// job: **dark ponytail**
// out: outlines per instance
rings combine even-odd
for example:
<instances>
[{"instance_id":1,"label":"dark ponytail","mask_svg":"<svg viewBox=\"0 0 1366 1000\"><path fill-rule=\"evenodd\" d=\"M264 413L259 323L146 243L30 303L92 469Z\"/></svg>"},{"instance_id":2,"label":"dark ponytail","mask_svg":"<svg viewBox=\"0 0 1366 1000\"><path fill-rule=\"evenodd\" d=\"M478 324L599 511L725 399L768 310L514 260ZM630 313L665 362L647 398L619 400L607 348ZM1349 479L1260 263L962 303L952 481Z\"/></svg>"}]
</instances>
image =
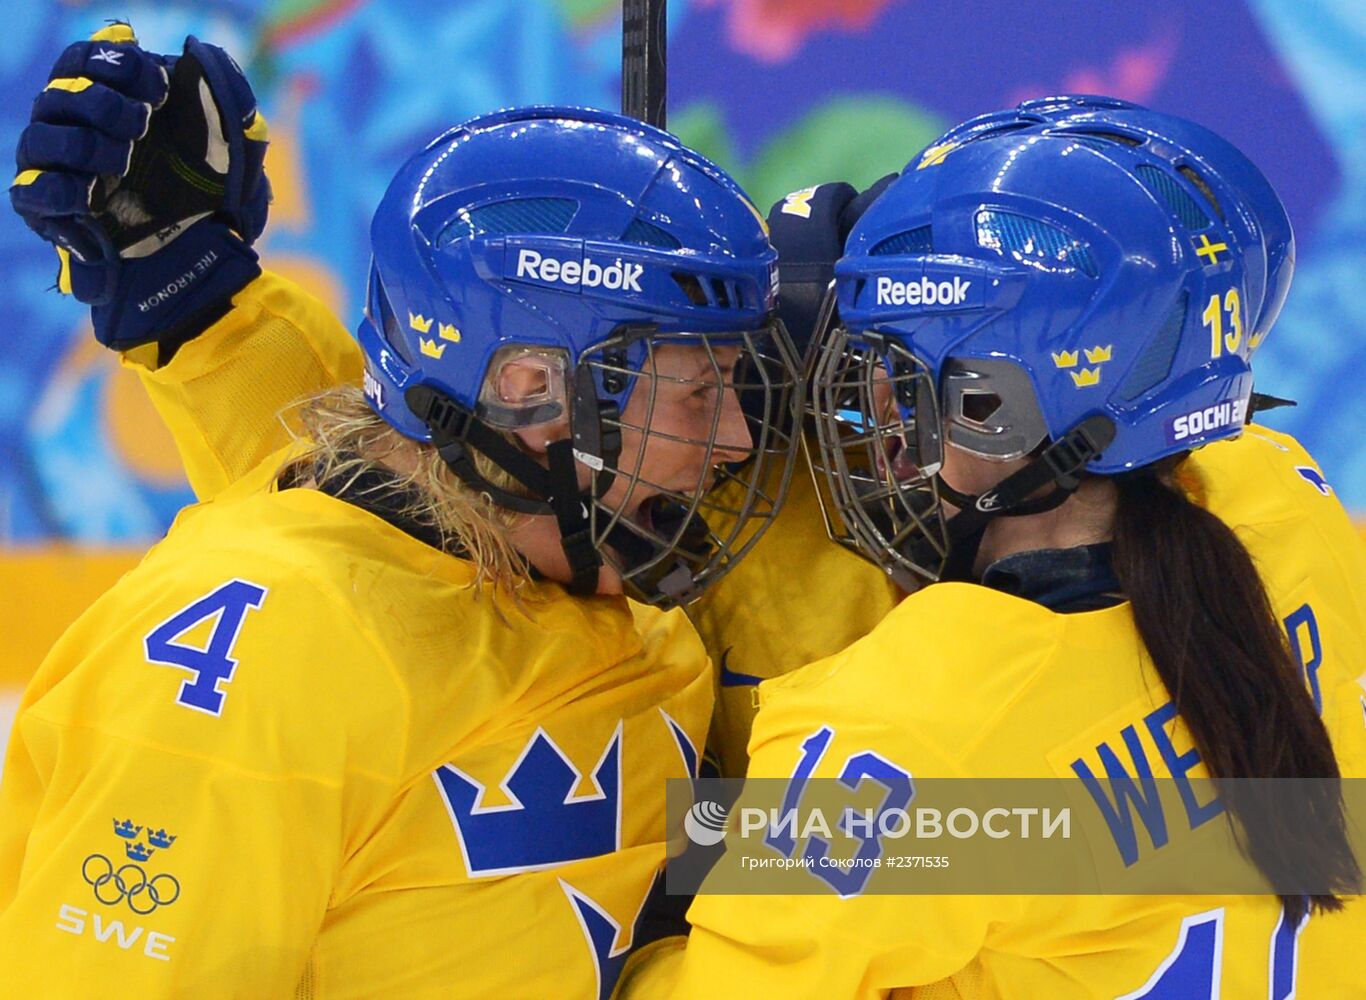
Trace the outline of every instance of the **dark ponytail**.
<instances>
[{"instance_id":1,"label":"dark ponytail","mask_svg":"<svg viewBox=\"0 0 1366 1000\"><path fill-rule=\"evenodd\" d=\"M1310 905L1319 912L1341 909L1340 895L1358 892L1362 872L1350 846L1337 764L1330 741L1252 560L1232 529L1167 483L1180 457L1115 480L1118 491L1113 543L1114 569L1130 602L1139 634L1214 780L1229 814L1240 821L1239 842L1246 856L1280 889L1308 878L1334 892L1309 897L1282 892L1288 916L1297 924ZM1266 783L1224 780L1274 778L1332 780L1304 781L1306 815L1293 815L1271 802Z\"/></svg>"}]
</instances>

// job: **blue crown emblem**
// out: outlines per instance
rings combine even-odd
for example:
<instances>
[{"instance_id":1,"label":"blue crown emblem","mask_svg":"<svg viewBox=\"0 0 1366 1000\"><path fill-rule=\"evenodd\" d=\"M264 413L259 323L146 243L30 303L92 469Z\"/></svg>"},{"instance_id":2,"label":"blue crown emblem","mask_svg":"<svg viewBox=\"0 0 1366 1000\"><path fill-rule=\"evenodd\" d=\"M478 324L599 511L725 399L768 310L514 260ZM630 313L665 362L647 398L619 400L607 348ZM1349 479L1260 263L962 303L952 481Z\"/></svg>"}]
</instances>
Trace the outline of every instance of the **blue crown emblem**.
<instances>
[{"instance_id":1,"label":"blue crown emblem","mask_svg":"<svg viewBox=\"0 0 1366 1000\"><path fill-rule=\"evenodd\" d=\"M168 835L164 829L160 829L155 832L148 832L147 837L147 841L152 847L165 849L171 847L177 838L175 835Z\"/></svg>"},{"instance_id":2,"label":"blue crown emblem","mask_svg":"<svg viewBox=\"0 0 1366 1000\"><path fill-rule=\"evenodd\" d=\"M147 861L155 852L144 845L140 843L130 843L125 845L125 850L128 857L133 860L139 862Z\"/></svg>"},{"instance_id":3,"label":"blue crown emblem","mask_svg":"<svg viewBox=\"0 0 1366 1000\"><path fill-rule=\"evenodd\" d=\"M485 787L451 765L444 765L433 774L450 813L465 856L468 873L472 876L490 876L551 867L616 851L620 844L620 757L621 727L620 722L592 775L599 793L577 798L572 797L582 775L544 731L538 729L501 786L512 803L505 806L482 806Z\"/></svg>"},{"instance_id":4,"label":"blue crown emblem","mask_svg":"<svg viewBox=\"0 0 1366 1000\"><path fill-rule=\"evenodd\" d=\"M582 930L595 959L598 973L598 1000L609 1000L627 958L630 934L626 943L618 947L616 941L621 929L617 921L603 908L586 895L561 879L560 884L575 909Z\"/></svg>"},{"instance_id":5,"label":"blue crown emblem","mask_svg":"<svg viewBox=\"0 0 1366 1000\"><path fill-rule=\"evenodd\" d=\"M143 828L142 826L135 826L132 821L128 819L121 821L115 819L113 823L115 835L125 839L134 839L139 835Z\"/></svg>"}]
</instances>

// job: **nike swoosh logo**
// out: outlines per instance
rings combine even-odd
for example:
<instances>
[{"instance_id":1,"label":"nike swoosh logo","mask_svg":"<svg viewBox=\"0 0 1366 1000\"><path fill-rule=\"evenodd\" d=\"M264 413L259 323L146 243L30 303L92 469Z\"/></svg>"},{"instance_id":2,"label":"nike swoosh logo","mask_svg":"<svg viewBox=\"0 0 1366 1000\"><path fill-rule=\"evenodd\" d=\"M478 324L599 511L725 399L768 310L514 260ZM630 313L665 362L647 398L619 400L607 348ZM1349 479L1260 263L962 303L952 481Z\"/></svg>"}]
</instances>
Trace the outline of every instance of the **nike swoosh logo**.
<instances>
[{"instance_id":1,"label":"nike swoosh logo","mask_svg":"<svg viewBox=\"0 0 1366 1000\"><path fill-rule=\"evenodd\" d=\"M728 668L727 663L731 649L729 646L723 653L720 660L720 683L724 687L752 686L761 683L765 678L754 675L733 671Z\"/></svg>"}]
</instances>

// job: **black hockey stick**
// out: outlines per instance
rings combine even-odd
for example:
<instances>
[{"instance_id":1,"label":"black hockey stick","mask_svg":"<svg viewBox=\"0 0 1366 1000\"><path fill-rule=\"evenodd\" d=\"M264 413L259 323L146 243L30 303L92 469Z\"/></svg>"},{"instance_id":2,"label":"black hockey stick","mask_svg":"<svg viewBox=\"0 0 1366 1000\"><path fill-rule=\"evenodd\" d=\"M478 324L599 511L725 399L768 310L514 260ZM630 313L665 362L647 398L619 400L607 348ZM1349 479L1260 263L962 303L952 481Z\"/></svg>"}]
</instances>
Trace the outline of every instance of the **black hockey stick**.
<instances>
[{"instance_id":1,"label":"black hockey stick","mask_svg":"<svg viewBox=\"0 0 1366 1000\"><path fill-rule=\"evenodd\" d=\"M622 0L622 112L663 129L666 125L667 70L666 0Z\"/></svg>"}]
</instances>

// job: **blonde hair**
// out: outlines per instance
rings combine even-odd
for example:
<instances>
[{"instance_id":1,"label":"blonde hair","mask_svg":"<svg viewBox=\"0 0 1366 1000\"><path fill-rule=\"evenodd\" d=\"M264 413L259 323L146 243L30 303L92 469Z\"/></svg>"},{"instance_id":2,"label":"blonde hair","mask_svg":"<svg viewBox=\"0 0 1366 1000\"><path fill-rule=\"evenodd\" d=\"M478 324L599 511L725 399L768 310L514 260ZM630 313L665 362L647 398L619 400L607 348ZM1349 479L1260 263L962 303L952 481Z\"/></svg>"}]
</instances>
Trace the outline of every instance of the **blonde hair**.
<instances>
[{"instance_id":1,"label":"blonde hair","mask_svg":"<svg viewBox=\"0 0 1366 1000\"><path fill-rule=\"evenodd\" d=\"M335 484L339 492L350 490L366 473L379 473L395 497L407 498L398 515L439 534L442 548L471 562L476 567L475 587L487 582L515 593L529 578L527 564L512 544L509 531L520 515L496 505L488 494L472 490L451 471L434 446L412 440L400 434L374 411L357 385L337 386L295 405L286 422L302 449L292 452L284 470L302 482ZM473 459L478 472L496 486L522 493L519 484L477 451Z\"/></svg>"}]
</instances>

